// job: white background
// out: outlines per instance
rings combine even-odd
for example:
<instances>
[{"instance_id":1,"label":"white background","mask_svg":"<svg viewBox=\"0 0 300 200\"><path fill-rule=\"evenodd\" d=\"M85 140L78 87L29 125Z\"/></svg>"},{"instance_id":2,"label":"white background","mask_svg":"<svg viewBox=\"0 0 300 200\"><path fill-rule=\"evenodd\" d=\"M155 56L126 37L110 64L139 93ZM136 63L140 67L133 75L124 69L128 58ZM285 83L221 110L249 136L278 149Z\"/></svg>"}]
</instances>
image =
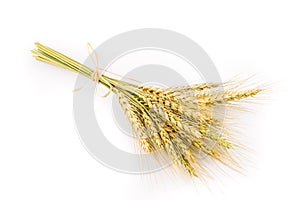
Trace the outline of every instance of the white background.
<instances>
[{"instance_id":1,"label":"white background","mask_svg":"<svg viewBox=\"0 0 300 200\"><path fill-rule=\"evenodd\" d=\"M220 1L155 1L114 1L60 1L56 0L48 1L12 1L1 1L0 10L1 29L0 48L1 69L0 80L1 103L0 108L0 199L100 199L104 198L119 199L161 199L165 198L176 199L267 199L299 199L299 185L300 173L299 154L300 150L299 115L299 104L300 32L299 23L300 15L298 1L255 0L249 1L234 0ZM250 75L257 74L266 81L275 82L276 88L271 95L272 100L262 106L258 112L254 114L245 132L253 133L257 142L257 161L246 176L225 177L210 185L210 190L200 182L182 181L175 176L164 176L163 172L147 177L143 177L119 173L102 166L87 153L77 136L72 114L72 90L77 75L34 61L31 57L29 50L33 48L33 43L39 41L55 48L83 62L87 55L85 43L89 41L96 46L107 39L117 34L134 29L148 27L169 29L182 33L200 44L211 57L224 80L237 74Z\"/></svg>"}]
</instances>

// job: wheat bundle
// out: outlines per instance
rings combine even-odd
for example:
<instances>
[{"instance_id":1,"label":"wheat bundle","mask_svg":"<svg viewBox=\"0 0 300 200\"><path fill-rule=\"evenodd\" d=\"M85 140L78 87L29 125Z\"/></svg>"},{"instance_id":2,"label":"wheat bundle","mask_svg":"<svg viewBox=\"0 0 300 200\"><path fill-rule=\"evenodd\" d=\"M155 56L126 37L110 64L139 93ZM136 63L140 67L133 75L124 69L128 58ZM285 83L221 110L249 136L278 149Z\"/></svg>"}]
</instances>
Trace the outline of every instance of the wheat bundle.
<instances>
[{"instance_id":1,"label":"wheat bundle","mask_svg":"<svg viewBox=\"0 0 300 200\"><path fill-rule=\"evenodd\" d=\"M195 84L187 86L166 88L150 86L140 86L127 82L115 79L93 70L54 50L39 43L36 43L36 49L32 51L34 57L38 60L73 71L89 78L105 86L114 93L118 97L119 101L131 124L133 133L138 139L140 146L145 152L152 153L161 150L179 166L192 176L198 176L205 173L204 165L199 157L205 155L210 158L233 168L240 164L235 161L230 152L237 146L230 136L230 132L224 127L223 120L224 115L218 115L217 107L224 106L232 106L244 99L249 99L261 92L263 90L258 88L243 90L239 90L238 84L226 83L211 83Z\"/></svg>"}]
</instances>

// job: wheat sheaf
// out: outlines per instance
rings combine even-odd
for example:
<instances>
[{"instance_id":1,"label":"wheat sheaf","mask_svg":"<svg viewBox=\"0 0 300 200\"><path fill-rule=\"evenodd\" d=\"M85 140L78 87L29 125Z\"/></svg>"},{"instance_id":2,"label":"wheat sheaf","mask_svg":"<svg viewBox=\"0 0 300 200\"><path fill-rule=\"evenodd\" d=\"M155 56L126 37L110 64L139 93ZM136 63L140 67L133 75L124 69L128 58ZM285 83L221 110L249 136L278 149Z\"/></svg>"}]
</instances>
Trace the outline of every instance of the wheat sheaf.
<instances>
[{"instance_id":1,"label":"wheat sheaf","mask_svg":"<svg viewBox=\"0 0 300 200\"><path fill-rule=\"evenodd\" d=\"M175 165L180 167L193 177L202 177L206 172L205 164L202 158L203 155L212 160L223 164L233 169L239 169L239 162L235 160L232 151L239 147L232 136L230 131L230 127L226 127L224 120L229 117L225 112L219 113L220 108L228 109L237 106L245 100L253 100L255 96L263 91L262 87L258 87L247 89L241 89L239 82L213 83L208 83L196 84L179 87L171 87L167 88L150 86L140 86L129 82L123 81L101 74L94 70L50 48L39 43L36 43L36 49L32 50L33 56L38 60L73 71L82 75L98 83L103 85L113 92L118 98L119 102L131 124L133 134L138 140L140 146L143 151L150 154L158 151L162 151L173 161Z\"/></svg>"}]
</instances>

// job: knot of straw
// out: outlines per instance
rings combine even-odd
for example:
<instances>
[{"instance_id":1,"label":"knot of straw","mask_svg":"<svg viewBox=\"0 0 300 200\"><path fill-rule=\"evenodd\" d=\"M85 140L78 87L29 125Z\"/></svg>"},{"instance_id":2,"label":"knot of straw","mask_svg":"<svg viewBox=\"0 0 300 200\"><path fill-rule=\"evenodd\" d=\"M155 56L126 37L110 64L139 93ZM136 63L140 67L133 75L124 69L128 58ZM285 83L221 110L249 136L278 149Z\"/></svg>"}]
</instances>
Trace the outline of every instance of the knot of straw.
<instances>
[{"instance_id":1,"label":"knot of straw","mask_svg":"<svg viewBox=\"0 0 300 200\"><path fill-rule=\"evenodd\" d=\"M99 70L95 71L91 74L91 79L93 82L98 83L102 76L102 75L99 71Z\"/></svg>"},{"instance_id":2,"label":"knot of straw","mask_svg":"<svg viewBox=\"0 0 300 200\"><path fill-rule=\"evenodd\" d=\"M108 96L112 91L113 87L110 83L103 78L103 73L105 70L100 68L99 65L99 58L97 53L94 49L90 43L87 43L88 53L89 51L89 56L90 56L93 63L96 69L95 71L91 73L91 79L95 84L96 89L100 80L104 80L102 81L109 86L109 91L105 94L103 96L99 95L104 98ZM101 74L100 70L104 71ZM92 56L94 53L94 59ZM96 90L96 93L98 93L98 90Z\"/></svg>"},{"instance_id":3,"label":"knot of straw","mask_svg":"<svg viewBox=\"0 0 300 200\"><path fill-rule=\"evenodd\" d=\"M102 80L105 84L109 86L109 91L103 95L98 95L103 98L104 98L108 96L113 90L113 86L110 82L103 78L101 77L103 77L103 73L100 72L100 68L96 67L96 70L92 73L91 74L91 78L90 76L91 80L95 83L96 91L97 95L98 93L97 86L100 80Z\"/></svg>"}]
</instances>

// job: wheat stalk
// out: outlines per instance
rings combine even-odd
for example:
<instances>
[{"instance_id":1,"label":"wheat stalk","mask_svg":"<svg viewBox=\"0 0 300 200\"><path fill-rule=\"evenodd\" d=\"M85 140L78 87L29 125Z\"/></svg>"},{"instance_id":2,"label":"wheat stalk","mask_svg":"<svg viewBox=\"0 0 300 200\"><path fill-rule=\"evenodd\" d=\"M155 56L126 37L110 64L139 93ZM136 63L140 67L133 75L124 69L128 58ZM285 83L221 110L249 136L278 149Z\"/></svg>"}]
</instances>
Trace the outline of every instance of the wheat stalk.
<instances>
[{"instance_id":1,"label":"wheat stalk","mask_svg":"<svg viewBox=\"0 0 300 200\"><path fill-rule=\"evenodd\" d=\"M181 166L192 176L198 176L205 173L202 161L199 159L199 155L206 155L211 158L231 167L239 166L239 163L234 160L229 152L235 145L231 140L229 134L224 134L223 115L218 116L217 107L224 106L246 99L251 98L261 92L263 89L257 88L241 91L232 86L228 83L206 83L187 86L168 88L162 88L150 86L138 86L131 83L118 80L104 75L100 75L95 71L54 50L39 43L36 43L36 49L32 51L34 57L38 60L79 73L105 86L114 92L118 97L120 103L131 124L133 133L138 139L141 147L144 151L149 153L162 150L176 163Z\"/></svg>"}]
</instances>

